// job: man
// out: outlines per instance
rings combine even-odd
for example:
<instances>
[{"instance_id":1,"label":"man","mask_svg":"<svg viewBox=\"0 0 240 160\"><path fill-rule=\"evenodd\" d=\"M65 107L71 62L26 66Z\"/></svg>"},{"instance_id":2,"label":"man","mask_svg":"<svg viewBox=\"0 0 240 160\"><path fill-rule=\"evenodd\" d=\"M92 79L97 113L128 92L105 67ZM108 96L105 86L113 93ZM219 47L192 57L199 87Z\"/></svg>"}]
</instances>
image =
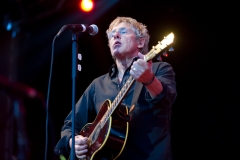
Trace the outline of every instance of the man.
<instances>
[{"instance_id":1,"label":"man","mask_svg":"<svg viewBox=\"0 0 240 160\"><path fill-rule=\"evenodd\" d=\"M117 157L113 157L106 152L107 159L115 158L123 160L130 160L134 159L139 160L168 160L172 158L172 154L171 150L170 141L171 136L170 131L171 107L176 97L176 91L175 74L171 66L165 62L147 62L143 60L144 56L148 51L149 35L146 26L132 18L128 17L117 17L110 25L107 33L110 51L115 63L108 73L97 78L93 81L85 91L79 100L76 105L75 124L76 131L75 136L75 153L77 158L84 159L89 150L89 143L88 138L79 133L86 124L94 121L102 105L107 99L112 102L116 97L121 89L129 78L132 77L136 80L129 91L121 102L130 111L128 120L126 115L125 121L129 121L129 128L126 135L127 139L122 151ZM72 146L71 119L71 111L66 118L62 127L61 138L55 149L56 154L70 155L70 151ZM137 95L136 104L131 100ZM141 87L139 93L133 92L139 87ZM137 59L134 57L140 57Z\"/></svg>"}]
</instances>

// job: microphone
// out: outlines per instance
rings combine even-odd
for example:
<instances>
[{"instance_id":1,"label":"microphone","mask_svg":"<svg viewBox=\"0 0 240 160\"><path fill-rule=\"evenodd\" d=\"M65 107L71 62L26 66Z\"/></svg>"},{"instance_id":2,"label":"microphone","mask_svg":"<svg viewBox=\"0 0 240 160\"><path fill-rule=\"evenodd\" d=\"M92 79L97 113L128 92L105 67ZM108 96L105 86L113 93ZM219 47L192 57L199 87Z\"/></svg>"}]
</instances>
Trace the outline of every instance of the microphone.
<instances>
[{"instance_id":1,"label":"microphone","mask_svg":"<svg viewBox=\"0 0 240 160\"><path fill-rule=\"evenodd\" d=\"M57 35L57 37L64 31L67 29L69 29L75 33L80 32L87 32L92 36L96 35L98 32L98 27L94 24L90 25L90 26L83 24L66 24L68 25L64 25L60 30Z\"/></svg>"}]
</instances>

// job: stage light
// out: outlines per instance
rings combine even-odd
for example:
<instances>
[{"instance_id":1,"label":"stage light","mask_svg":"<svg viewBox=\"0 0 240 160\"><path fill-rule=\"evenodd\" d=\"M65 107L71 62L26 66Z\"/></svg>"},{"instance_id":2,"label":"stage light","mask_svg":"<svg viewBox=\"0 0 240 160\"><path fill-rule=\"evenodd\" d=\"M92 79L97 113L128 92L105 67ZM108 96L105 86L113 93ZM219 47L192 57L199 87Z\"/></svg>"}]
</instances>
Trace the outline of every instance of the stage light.
<instances>
[{"instance_id":1,"label":"stage light","mask_svg":"<svg viewBox=\"0 0 240 160\"><path fill-rule=\"evenodd\" d=\"M93 9L93 5L94 5L92 0L81 0L81 2L79 4L80 9L84 11L85 12L89 12Z\"/></svg>"}]
</instances>

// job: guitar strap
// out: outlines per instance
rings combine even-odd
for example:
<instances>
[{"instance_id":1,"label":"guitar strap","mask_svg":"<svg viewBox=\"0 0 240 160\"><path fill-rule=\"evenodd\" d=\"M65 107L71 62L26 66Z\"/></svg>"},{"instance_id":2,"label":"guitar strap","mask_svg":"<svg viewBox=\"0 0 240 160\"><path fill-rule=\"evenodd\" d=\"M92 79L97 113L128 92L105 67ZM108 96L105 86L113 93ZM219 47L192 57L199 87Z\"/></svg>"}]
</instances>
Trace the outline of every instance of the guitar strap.
<instances>
[{"instance_id":1,"label":"guitar strap","mask_svg":"<svg viewBox=\"0 0 240 160\"><path fill-rule=\"evenodd\" d=\"M136 81L136 83L133 95L132 101L131 105L132 103L132 105L129 110L129 114L131 117L131 114L134 108L139 96L141 90L143 85L142 83Z\"/></svg>"}]
</instances>

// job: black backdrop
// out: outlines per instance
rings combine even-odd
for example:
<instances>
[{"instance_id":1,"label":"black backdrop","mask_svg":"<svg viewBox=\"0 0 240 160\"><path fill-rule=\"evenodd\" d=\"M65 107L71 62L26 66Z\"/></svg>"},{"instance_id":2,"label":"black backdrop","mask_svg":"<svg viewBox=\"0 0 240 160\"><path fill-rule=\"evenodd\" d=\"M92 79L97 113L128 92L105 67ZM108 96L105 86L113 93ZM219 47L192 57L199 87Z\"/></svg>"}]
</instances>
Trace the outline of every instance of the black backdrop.
<instances>
[{"instance_id":1,"label":"black backdrop","mask_svg":"<svg viewBox=\"0 0 240 160\"><path fill-rule=\"evenodd\" d=\"M101 1L92 13L83 13L76 8L61 10L55 14L22 24L17 37L13 38L16 44L14 50L18 51L15 60L15 70L4 70L4 55L0 67L3 74L9 77L14 73L15 80L32 87L47 96L47 89L48 85L51 55L52 40L63 25L72 23L95 24L99 27L99 33L94 36L84 33L79 33L79 51L82 55L83 59L77 62L82 65L82 71L78 73L76 85L76 101L93 79L107 72L113 62L107 45L106 30L110 22L117 16L130 16L147 25L150 35L150 48L170 32L175 34L174 52L169 53L169 57L163 57L163 60L169 62L175 69L178 95L172 109L172 144L174 159L239 159L238 151L239 147L239 87L240 83L238 78L237 45L233 45L238 37L235 28L235 23L237 19L237 9L233 3L216 3L173 1L132 1L121 0L104 9L111 2ZM71 31L65 31L55 40L54 61L51 85L49 107L49 155L50 159L60 159L53 154L53 148L60 137L60 132L63 121L71 109L71 36ZM44 105L36 99L24 98L27 136L29 142L30 154L31 159L43 159L45 144L45 112ZM11 33L1 28L2 37L1 41L2 55L12 47Z\"/></svg>"}]
</instances>

